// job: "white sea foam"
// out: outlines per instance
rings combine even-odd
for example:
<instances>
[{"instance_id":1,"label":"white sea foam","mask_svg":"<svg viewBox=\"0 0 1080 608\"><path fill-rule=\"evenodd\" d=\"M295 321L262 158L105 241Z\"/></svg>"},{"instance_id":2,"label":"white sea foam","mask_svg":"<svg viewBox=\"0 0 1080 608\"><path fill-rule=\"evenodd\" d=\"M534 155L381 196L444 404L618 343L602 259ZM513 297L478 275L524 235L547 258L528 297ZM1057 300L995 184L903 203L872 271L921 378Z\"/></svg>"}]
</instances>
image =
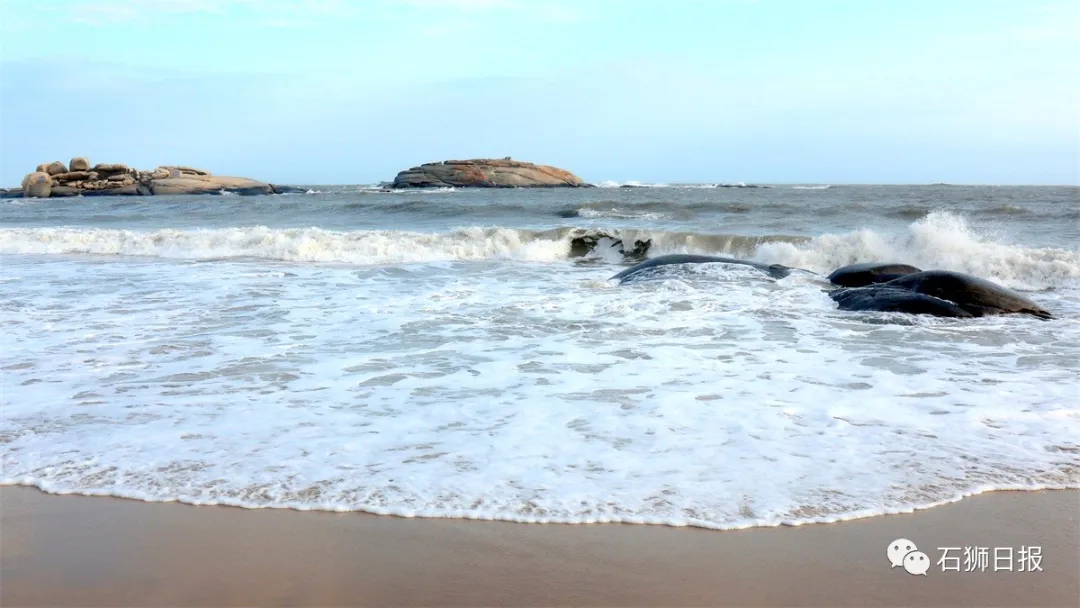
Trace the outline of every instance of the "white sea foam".
<instances>
[{"instance_id":1,"label":"white sea foam","mask_svg":"<svg viewBox=\"0 0 1080 608\"><path fill-rule=\"evenodd\" d=\"M821 190L828 189L832 186L828 185L797 185L790 188L800 190Z\"/></svg>"},{"instance_id":2,"label":"white sea foam","mask_svg":"<svg viewBox=\"0 0 1080 608\"><path fill-rule=\"evenodd\" d=\"M1019 288L1054 288L1031 296L1056 314L1053 321L1014 317L960 320L840 312L824 292L820 277L799 273L775 282L754 269L708 265L640 285L617 287L605 280L620 269L616 249L604 245L588 265L565 260L575 231L472 228L436 233L255 228L135 231L76 228L0 229L0 324L5 332L0 429L0 483L32 484L47 490L238 506L367 511L400 515L525 521L658 523L719 528L835 520L921 508L985 490L1076 486L1080 467L1080 419L1075 380L1080 370L1080 259L1073 249L1026 247L973 229L958 216L936 212L893 233L864 230L799 238L611 230L623 242L653 237L655 249L734 255L825 272L852 261L887 260L972 272Z\"/></svg>"},{"instance_id":3,"label":"white sea foam","mask_svg":"<svg viewBox=\"0 0 1080 608\"><path fill-rule=\"evenodd\" d=\"M418 516L569 522L617 521L719 527L822 521L913 509L991 488L1059 487L1074 484L1079 443L1074 385L1079 312L1053 323L1014 318L953 322L920 319L908 325L877 325L838 312L813 279L798 276L772 283L753 270L713 268L669 281L618 289L596 281L611 274L606 268L514 263L352 269L290 264L269 272L245 261L198 264L134 259L128 262L14 259L21 282L0 316L12 347L5 355L4 483L28 483L50 490L217 504L351 510Z\"/></svg>"},{"instance_id":4,"label":"white sea foam","mask_svg":"<svg viewBox=\"0 0 1080 608\"><path fill-rule=\"evenodd\" d=\"M995 281L1016 289L1037 290L1080 284L1080 251L1061 248L1038 248L999 242L993 234L979 234L960 216L945 212L932 212L922 219L910 224L905 232L897 234L883 234L867 228L839 235L827 234L801 244L776 242L760 245L753 255L757 259L812 270L824 273L850 263L866 261L902 262L929 269L945 269L968 273Z\"/></svg>"},{"instance_id":5,"label":"white sea foam","mask_svg":"<svg viewBox=\"0 0 1080 608\"><path fill-rule=\"evenodd\" d=\"M650 210L640 210L629 207L619 207L614 205L606 208L587 207L580 209L578 212L579 217L591 219L599 218L608 219L629 219L649 221L658 221L670 218L672 214L669 212Z\"/></svg>"},{"instance_id":6,"label":"white sea foam","mask_svg":"<svg viewBox=\"0 0 1080 608\"><path fill-rule=\"evenodd\" d=\"M1071 249L1030 247L996 241L996 235L977 233L961 216L935 211L898 233L883 233L868 229L809 237L782 235L752 237L748 236L625 229L572 230L568 228L543 231L496 227L469 227L442 233L381 230L339 232L316 228L280 229L253 227L201 230L160 230L143 232L127 230L71 228L0 228L0 254L73 254L143 256L174 259L207 260L253 258L297 262L376 264L496 259L550 262L564 259L570 254L572 238L591 232L608 234L626 244L651 241L650 255L685 253L728 255L826 273L846 264L864 261L891 261L970 273L1022 290L1039 290L1080 284L1080 252ZM593 212L599 217L622 213L617 206L609 210L585 208L580 213Z\"/></svg>"},{"instance_id":7,"label":"white sea foam","mask_svg":"<svg viewBox=\"0 0 1080 608\"><path fill-rule=\"evenodd\" d=\"M294 229L274 229L254 227L201 230L161 230L145 232L127 230L64 228L0 229L0 253L37 254L74 254L147 256L178 259L260 258L296 262L327 262L375 264L430 261L510 258L541 261L565 258L569 251L569 240L538 239L533 232L504 228L466 228L447 233L428 233L382 230L338 232L316 228Z\"/></svg>"}]
</instances>

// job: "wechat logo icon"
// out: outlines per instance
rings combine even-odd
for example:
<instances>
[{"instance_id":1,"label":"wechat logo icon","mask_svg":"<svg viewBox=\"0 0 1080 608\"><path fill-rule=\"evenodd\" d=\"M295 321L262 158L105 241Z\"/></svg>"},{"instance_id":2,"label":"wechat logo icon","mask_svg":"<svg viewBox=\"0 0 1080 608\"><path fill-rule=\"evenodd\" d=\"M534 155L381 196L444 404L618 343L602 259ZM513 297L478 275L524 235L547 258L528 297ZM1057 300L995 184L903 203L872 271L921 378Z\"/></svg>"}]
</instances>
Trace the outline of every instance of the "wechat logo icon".
<instances>
[{"instance_id":1,"label":"wechat logo icon","mask_svg":"<svg viewBox=\"0 0 1080 608\"><path fill-rule=\"evenodd\" d=\"M903 567L909 574L925 576L930 566L930 558L924 553L919 551L914 542L901 538L890 543L887 549L887 555L892 568Z\"/></svg>"}]
</instances>

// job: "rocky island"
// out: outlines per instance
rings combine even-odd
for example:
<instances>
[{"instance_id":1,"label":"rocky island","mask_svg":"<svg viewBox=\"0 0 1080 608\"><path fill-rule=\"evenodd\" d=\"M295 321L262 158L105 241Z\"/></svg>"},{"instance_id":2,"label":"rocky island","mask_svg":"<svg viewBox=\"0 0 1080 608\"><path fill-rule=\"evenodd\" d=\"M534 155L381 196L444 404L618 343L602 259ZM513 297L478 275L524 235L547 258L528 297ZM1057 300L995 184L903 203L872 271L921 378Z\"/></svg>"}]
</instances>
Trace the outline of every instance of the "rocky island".
<instances>
[{"instance_id":1,"label":"rocky island","mask_svg":"<svg viewBox=\"0 0 1080 608\"><path fill-rule=\"evenodd\" d=\"M391 187L396 189L411 188L463 187L506 188L589 187L582 179L568 171L550 166L514 160L507 157L502 159L485 159L451 160L440 162L428 163L402 171L396 176Z\"/></svg>"},{"instance_id":2,"label":"rocky island","mask_svg":"<svg viewBox=\"0 0 1080 608\"><path fill-rule=\"evenodd\" d=\"M85 157L75 157L67 165L59 161L39 165L35 171L25 175L20 189L0 190L0 198L40 198L81 196L119 196L211 194L233 193L244 195L274 194L303 191L297 187L279 186L242 177L216 176L207 171L185 166L160 166L151 171L140 171L123 164L100 163L92 166Z\"/></svg>"}]
</instances>

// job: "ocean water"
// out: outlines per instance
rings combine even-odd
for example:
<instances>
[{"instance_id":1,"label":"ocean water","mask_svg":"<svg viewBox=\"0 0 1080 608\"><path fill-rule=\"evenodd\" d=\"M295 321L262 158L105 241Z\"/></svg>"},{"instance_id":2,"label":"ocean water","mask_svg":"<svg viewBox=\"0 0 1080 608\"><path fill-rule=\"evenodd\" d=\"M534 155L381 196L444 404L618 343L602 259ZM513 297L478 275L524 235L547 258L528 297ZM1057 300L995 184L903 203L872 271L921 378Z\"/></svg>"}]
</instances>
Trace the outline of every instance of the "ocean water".
<instances>
[{"instance_id":1,"label":"ocean water","mask_svg":"<svg viewBox=\"0 0 1080 608\"><path fill-rule=\"evenodd\" d=\"M0 414L1 483L31 485L51 492L122 496L146 500L536 522L632 522L722 528L829 521L923 508L986 490L1080 487L1080 189L1073 187L862 186L786 185L755 189L655 185L567 190L459 190L384 192L366 186L313 187L308 194L262 197L155 197L0 201ZM1049 322L1019 315L962 320L837 311L821 275L848 263L876 260L967 272L1022 291L1056 316ZM617 242L651 241L649 255L682 252L724 255L807 269L778 281L750 268L712 264L680 269L628 286L607 280L627 266ZM585 233L605 238L584 257L572 256L572 239Z\"/></svg>"}]
</instances>

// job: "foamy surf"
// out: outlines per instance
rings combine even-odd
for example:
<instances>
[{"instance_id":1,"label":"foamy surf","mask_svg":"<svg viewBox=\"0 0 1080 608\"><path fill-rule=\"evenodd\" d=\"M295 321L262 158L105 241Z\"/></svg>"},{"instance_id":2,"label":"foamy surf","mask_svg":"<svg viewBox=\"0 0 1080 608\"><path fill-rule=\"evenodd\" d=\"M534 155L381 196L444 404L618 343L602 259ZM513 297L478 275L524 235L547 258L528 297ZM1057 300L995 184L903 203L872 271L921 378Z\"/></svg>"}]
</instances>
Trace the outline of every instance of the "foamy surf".
<instances>
[{"instance_id":1,"label":"foamy surf","mask_svg":"<svg viewBox=\"0 0 1080 608\"><path fill-rule=\"evenodd\" d=\"M1080 371L1080 289L1071 190L859 187L827 190L686 188L523 192L388 193L333 187L306 197L55 201L24 207L0 205L0 323L6 329L0 426L0 483L33 485L49 491L264 508L292 508L532 522L623 522L723 528L832 521L924 508L986 490L1075 487L1080 466L1080 423L1075 380ZM708 265L621 287L607 279L626 266L625 249L647 241L650 255L680 252L723 255L826 272L852 261L884 260L965 271L1024 290L1056 315L1052 322L1013 316L961 320L837 310L820 275L797 273L776 281L753 269ZM634 217L559 215L583 210L629 214Z\"/></svg>"},{"instance_id":2,"label":"foamy surf","mask_svg":"<svg viewBox=\"0 0 1080 608\"><path fill-rule=\"evenodd\" d=\"M504 227L468 227L442 233L382 230L340 232L316 228L274 229L263 226L204 230L166 230L148 231L72 228L0 228L0 254L75 254L153 257L194 260L251 258L297 262L341 263L358 265L469 260L513 260L551 262L570 258L575 238L606 237L605 246L649 243L648 255L686 253L742 257L760 262L790 266L824 274L847 264L865 261L898 261L926 268L946 269L973 274L1022 290L1039 290L1080 283L1080 252L1062 248L1039 248L1000 242L971 228L963 217L944 212L936 212L908 225L906 232L889 234L868 229L810 237L784 234L756 236L628 229L570 228L527 230Z\"/></svg>"},{"instance_id":3,"label":"foamy surf","mask_svg":"<svg viewBox=\"0 0 1080 608\"><path fill-rule=\"evenodd\" d=\"M837 311L815 280L795 276L773 283L754 272L716 268L697 276L625 288L585 284L611 275L608 267L512 261L447 267L357 267L292 265L288 272L253 272L250 261L117 263L98 260L14 258L3 266L20 277L0 317L11 345L5 363L3 482L31 485L54 491L264 508L292 508L532 522L623 522L723 528L830 521L922 508L986 489L1062 487L1074 483L1079 446L1075 392L1076 306L1054 323L998 318L963 324L926 320L910 325L875 325ZM108 269L106 288L95 273Z\"/></svg>"}]
</instances>

